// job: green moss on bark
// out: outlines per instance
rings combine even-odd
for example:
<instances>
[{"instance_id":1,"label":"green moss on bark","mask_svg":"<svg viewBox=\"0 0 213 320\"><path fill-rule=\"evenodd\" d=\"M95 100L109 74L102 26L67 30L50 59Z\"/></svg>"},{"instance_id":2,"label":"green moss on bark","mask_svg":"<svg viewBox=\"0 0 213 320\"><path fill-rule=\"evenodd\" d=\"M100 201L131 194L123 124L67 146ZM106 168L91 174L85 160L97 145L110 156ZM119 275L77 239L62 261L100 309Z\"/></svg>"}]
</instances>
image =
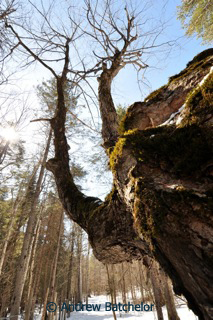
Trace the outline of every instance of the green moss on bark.
<instances>
[{"instance_id":1,"label":"green moss on bark","mask_svg":"<svg viewBox=\"0 0 213 320\"><path fill-rule=\"evenodd\" d=\"M153 238L157 238L158 234L157 228L158 222L157 220L162 219L158 216L164 213L160 208L159 204L156 198L156 193L148 188L147 188L145 183L142 178L138 178L136 181L135 193L134 210L133 214L134 216L134 224L140 236L141 234L145 240L151 245ZM154 212L157 214L155 216Z\"/></svg>"},{"instance_id":2,"label":"green moss on bark","mask_svg":"<svg viewBox=\"0 0 213 320\"><path fill-rule=\"evenodd\" d=\"M209 48L209 49L203 51L195 56L192 60L187 63L187 67L189 67L190 65L194 65L193 64L205 59L208 58L208 57L213 55L213 48Z\"/></svg>"},{"instance_id":3,"label":"green moss on bark","mask_svg":"<svg viewBox=\"0 0 213 320\"><path fill-rule=\"evenodd\" d=\"M133 130L126 131L119 139L110 155L110 167L113 171L115 169L116 165L117 164L119 159L122 155L123 149L126 144L127 138L129 136L133 134L138 131L137 129L133 129Z\"/></svg>"},{"instance_id":4,"label":"green moss on bark","mask_svg":"<svg viewBox=\"0 0 213 320\"><path fill-rule=\"evenodd\" d=\"M126 135L125 146L131 150L131 152L138 162L153 163L153 162L158 164L160 160L162 160L167 163L169 168L174 174L185 175L193 173L201 168L201 166L210 160L212 156L212 137L211 139L212 129L205 130L199 127L196 125L187 126L182 128L168 127L161 127L139 131L139 130ZM117 161L121 153L117 152Z\"/></svg>"},{"instance_id":5,"label":"green moss on bark","mask_svg":"<svg viewBox=\"0 0 213 320\"><path fill-rule=\"evenodd\" d=\"M161 96L163 91L165 90L163 89L166 89L168 85L164 85L162 86L158 89L149 94L144 100L146 102L150 100L152 100L152 102L157 101L158 101Z\"/></svg>"},{"instance_id":6,"label":"green moss on bark","mask_svg":"<svg viewBox=\"0 0 213 320\"><path fill-rule=\"evenodd\" d=\"M212 136L213 132L212 128L201 128L196 123L179 128L175 128L174 126L151 128L146 130L131 130L124 134L118 141L110 157L110 166L113 171L122 156L123 148L125 147L131 151L131 153L139 163L155 163L157 166L161 160L162 161L167 164L169 171L179 176L189 175L194 174L202 168L207 162L211 160L213 155L212 144Z\"/></svg>"},{"instance_id":7,"label":"green moss on bark","mask_svg":"<svg viewBox=\"0 0 213 320\"><path fill-rule=\"evenodd\" d=\"M126 113L122 118L119 124L118 131L118 132L120 135L124 134L124 133L126 130L126 121L129 115L128 111L126 111Z\"/></svg>"},{"instance_id":8,"label":"green moss on bark","mask_svg":"<svg viewBox=\"0 0 213 320\"><path fill-rule=\"evenodd\" d=\"M119 159L122 155L122 151L125 144L126 140L125 138L119 138L119 139L115 146L113 151L112 152L110 156L110 167L112 170L113 171L115 169L116 165L117 164Z\"/></svg>"},{"instance_id":9,"label":"green moss on bark","mask_svg":"<svg viewBox=\"0 0 213 320\"><path fill-rule=\"evenodd\" d=\"M185 107L185 111L184 118L181 122L180 126L182 127L191 124L196 124L198 125L206 122L206 119L207 121L209 117L212 117L213 111L213 74L212 72L202 84L197 86L192 92L190 92L186 99Z\"/></svg>"},{"instance_id":10,"label":"green moss on bark","mask_svg":"<svg viewBox=\"0 0 213 320\"><path fill-rule=\"evenodd\" d=\"M209 67L209 69L212 65L212 60L208 57L211 57L213 53L211 52L209 52L209 53L205 55L206 54L201 55L200 58L194 59L188 64L186 68L176 75L173 76L169 78L169 80L168 84L170 84L180 80L192 73L196 70L196 74L197 73Z\"/></svg>"}]
</instances>

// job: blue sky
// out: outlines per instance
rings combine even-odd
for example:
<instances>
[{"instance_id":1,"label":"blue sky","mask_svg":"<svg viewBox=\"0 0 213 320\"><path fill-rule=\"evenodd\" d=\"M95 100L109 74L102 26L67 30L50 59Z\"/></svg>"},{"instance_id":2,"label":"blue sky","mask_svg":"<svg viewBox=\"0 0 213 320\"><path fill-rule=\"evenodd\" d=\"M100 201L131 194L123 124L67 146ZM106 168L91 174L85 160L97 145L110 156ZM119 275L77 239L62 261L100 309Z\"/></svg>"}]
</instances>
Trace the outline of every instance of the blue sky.
<instances>
[{"instance_id":1,"label":"blue sky","mask_svg":"<svg viewBox=\"0 0 213 320\"><path fill-rule=\"evenodd\" d=\"M153 6L150 11L154 18L158 19L161 18L166 20L168 26L165 30L162 36L162 40L168 40L177 39L175 44L168 55L164 55L156 51L154 59L150 59L150 67L146 73L146 77L149 83L149 88L144 85L141 86L141 91L139 90L133 69L129 67L128 69L122 70L115 81L113 89L116 104L122 104L129 105L136 101L141 101L150 92L167 83L169 77L176 74L186 67L187 62L191 60L195 55L212 46L202 45L202 39L197 39L196 35L189 38L185 36L185 30L181 27L181 23L177 18L177 6L181 4L181 0L175 0L159 1L151 1Z\"/></svg>"},{"instance_id":2,"label":"blue sky","mask_svg":"<svg viewBox=\"0 0 213 320\"><path fill-rule=\"evenodd\" d=\"M113 84L113 96L116 105L120 104L128 106L136 101L140 101L144 99L148 93L167 83L169 77L181 71L186 66L187 62L193 58L197 54L209 47L202 45L202 39L196 39L196 36L187 38L179 20L177 20L177 6L181 4L181 0L113 0L116 9L121 9L121 12L124 12L123 8L131 3L140 11L145 7L146 9L142 15L146 20L145 15L152 19L143 27L145 32L159 21L166 21L166 25L159 39L159 43L168 41L175 40L175 44L171 48L170 53L160 52L160 49L156 49L147 62L150 67L146 70L145 77L145 84L138 87L136 71L135 73L133 67L129 66L122 70L116 78ZM29 69L25 71L25 76L22 75L22 80L26 79L25 83L27 90L31 90L32 86L40 84L43 79L49 79L52 75L36 63L29 73ZM82 43L78 49L87 60L90 61L92 53L89 53L88 46L90 46L91 37L86 43ZM67 13L63 6L57 9L61 12L59 19L63 16L63 24L66 20L65 26L69 25L66 17ZM93 85L97 92L97 81L94 80ZM84 0L72 1L81 5ZM54 67L58 70L59 64L58 62ZM35 0L38 4L41 0ZM73 56L72 61L76 58ZM148 6L144 5L148 2ZM141 80L142 75L139 76Z\"/></svg>"},{"instance_id":3,"label":"blue sky","mask_svg":"<svg viewBox=\"0 0 213 320\"><path fill-rule=\"evenodd\" d=\"M141 92L138 87L136 74L131 66L122 70L115 79L112 86L113 92L113 97L116 105L121 104L127 107L137 101L141 101L146 97L148 93L158 88L167 83L169 77L176 74L185 68L186 64L198 53L210 47L202 45L202 39L196 39L196 36L188 38L185 35L185 30L182 29L180 21L177 18L177 11L176 7L180 5L181 1L175 0L162 1L154 0L152 2L153 7L150 10L154 18L159 19L160 17L168 21L168 28L165 29L162 36L162 41L166 41L176 39L176 42L169 55L166 55L156 51L154 58L150 58L150 66L151 66L146 75L149 85L149 89L144 85L141 85ZM87 188L91 190L92 182L88 180ZM123 1L119 0L122 5ZM104 192L101 189L100 187L100 192ZM144 2L139 0L140 3Z\"/></svg>"},{"instance_id":4,"label":"blue sky","mask_svg":"<svg viewBox=\"0 0 213 320\"><path fill-rule=\"evenodd\" d=\"M161 42L176 40L175 44L170 52L166 54L157 49L147 62L150 67L146 73L146 82L150 85L141 85L141 92L138 87L136 74L131 66L122 70L116 78L112 85L113 97L116 105L121 104L127 107L137 101L141 101L146 97L148 93L167 83L169 77L180 72L195 55L209 47L202 45L202 39L196 39L196 36L189 38L184 36L185 31L182 28L180 22L176 17L177 7L182 2L179 0L149 0L150 6L147 10L147 15L152 18L150 24L155 24L157 20L167 21L167 28L165 28L159 40ZM31 123L29 121L38 117L37 113L42 109L38 102L35 93L35 86L41 84L42 80L51 79L51 74L42 66L37 63L32 65L30 69L20 70L18 75L20 80L14 83L14 90L16 89L27 96L27 103L30 107L30 113L27 119L24 123L25 127L21 130L20 135L26 142L30 144L30 150L37 143L42 141L40 133L40 127L37 122ZM79 117L91 125L91 116L86 107L84 107ZM81 50L87 59L92 58L88 53L90 48L88 48L89 42L83 44ZM127 0L114 0L117 8L123 9L126 3L131 3ZM132 0L132 2L138 4L138 10L144 6L145 1L141 0ZM88 181L87 187L92 193L97 181L92 186L92 181ZM97 107L92 110L94 119L98 121ZM96 93L98 84L96 78L93 83ZM64 14L66 14L65 7L60 7ZM58 70L60 63L54 66ZM146 32L147 25L143 27ZM14 108L10 111L14 114ZM81 147L83 153L83 144ZM80 4L82 0L78 0ZM103 193L100 189L99 193Z\"/></svg>"}]
</instances>

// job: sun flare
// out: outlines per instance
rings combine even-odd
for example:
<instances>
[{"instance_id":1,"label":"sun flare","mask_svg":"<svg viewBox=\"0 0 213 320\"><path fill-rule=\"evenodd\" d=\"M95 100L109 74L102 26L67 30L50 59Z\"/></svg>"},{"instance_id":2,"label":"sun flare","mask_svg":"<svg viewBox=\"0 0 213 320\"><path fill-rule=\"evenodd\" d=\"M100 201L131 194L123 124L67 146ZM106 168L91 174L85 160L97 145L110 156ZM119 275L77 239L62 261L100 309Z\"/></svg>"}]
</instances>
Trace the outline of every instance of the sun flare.
<instances>
[{"instance_id":1,"label":"sun flare","mask_svg":"<svg viewBox=\"0 0 213 320\"><path fill-rule=\"evenodd\" d=\"M0 136L5 140L10 142L14 142L18 140L18 134L14 128L12 127L3 127L5 128L0 128Z\"/></svg>"}]
</instances>

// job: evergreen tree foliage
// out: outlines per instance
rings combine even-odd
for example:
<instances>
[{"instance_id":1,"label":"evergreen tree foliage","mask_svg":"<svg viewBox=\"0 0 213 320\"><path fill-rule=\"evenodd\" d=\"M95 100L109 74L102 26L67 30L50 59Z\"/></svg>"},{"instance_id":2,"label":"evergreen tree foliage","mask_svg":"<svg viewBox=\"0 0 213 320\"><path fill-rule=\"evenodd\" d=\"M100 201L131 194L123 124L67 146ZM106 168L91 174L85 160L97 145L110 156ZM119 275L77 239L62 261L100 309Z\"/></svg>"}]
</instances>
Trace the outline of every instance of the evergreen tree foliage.
<instances>
[{"instance_id":1,"label":"evergreen tree foliage","mask_svg":"<svg viewBox=\"0 0 213 320\"><path fill-rule=\"evenodd\" d=\"M37 86L37 95L39 99L41 104L45 107L45 111L48 115L49 116L54 116L54 112L57 104L57 90L56 79L54 78L49 79L51 80L43 81L42 84ZM75 117L76 115L77 103L77 99L76 95L74 95L73 91L73 87L67 82L64 86L65 100L65 104L68 111L68 115L67 119L68 121L68 125L71 127L76 126L77 122Z\"/></svg>"},{"instance_id":2,"label":"evergreen tree foliage","mask_svg":"<svg viewBox=\"0 0 213 320\"><path fill-rule=\"evenodd\" d=\"M198 38L200 37L203 39L203 43L212 43L213 39L213 2L210 0L186 0L182 1L182 5L178 7L178 17L180 20L184 29L186 29L186 33L189 37L196 33Z\"/></svg>"}]
</instances>

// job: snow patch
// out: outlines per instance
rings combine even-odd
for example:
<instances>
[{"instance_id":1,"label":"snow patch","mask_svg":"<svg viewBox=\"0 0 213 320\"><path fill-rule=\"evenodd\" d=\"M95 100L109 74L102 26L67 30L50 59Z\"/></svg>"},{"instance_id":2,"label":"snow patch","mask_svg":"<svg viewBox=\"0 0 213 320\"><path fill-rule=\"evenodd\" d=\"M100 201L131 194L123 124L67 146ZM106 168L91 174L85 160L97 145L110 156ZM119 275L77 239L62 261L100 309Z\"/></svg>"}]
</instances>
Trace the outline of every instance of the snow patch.
<instances>
[{"instance_id":1,"label":"snow patch","mask_svg":"<svg viewBox=\"0 0 213 320\"><path fill-rule=\"evenodd\" d=\"M184 103L179 109L178 111L171 114L168 120L167 120L163 123L158 126L161 126L174 124L178 125L180 124L183 118L183 114L185 105ZM209 73L204 77L198 85L198 87L199 85L201 88L205 81L213 71L213 65L210 69Z\"/></svg>"},{"instance_id":2,"label":"snow patch","mask_svg":"<svg viewBox=\"0 0 213 320\"><path fill-rule=\"evenodd\" d=\"M167 120L163 123L160 125L158 126L170 125L176 123L176 125L178 120L180 123L181 119L180 121L179 118L182 119L182 116L180 116L177 118L175 117L179 114L180 114L183 109L184 109L185 105L185 104L181 106L178 110L178 111L171 114L168 120Z\"/></svg>"},{"instance_id":3,"label":"snow patch","mask_svg":"<svg viewBox=\"0 0 213 320\"><path fill-rule=\"evenodd\" d=\"M114 320L113 316L112 311L105 311L105 302L110 302L110 300L109 296L107 296L101 295L103 296L98 296L89 298L89 304L101 304L101 306L100 311L96 311L86 312L88 311L72 312L70 318L70 320ZM117 311L119 312L116 312L117 319L124 319L133 320L137 319L150 320L157 320L157 316L156 311L152 312L135 312L137 311L127 313ZM187 308L186 304L181 303L183 304L182 305L177 307L177 311L179 316L181 320L195 320L199 319L194 315L194 313ZM167 310L164 306L162 309L163 310L164 320L168 320ZM116 301L118 302L116 303L120 302L122 301Z\"/></svg>"}]
</instances>

